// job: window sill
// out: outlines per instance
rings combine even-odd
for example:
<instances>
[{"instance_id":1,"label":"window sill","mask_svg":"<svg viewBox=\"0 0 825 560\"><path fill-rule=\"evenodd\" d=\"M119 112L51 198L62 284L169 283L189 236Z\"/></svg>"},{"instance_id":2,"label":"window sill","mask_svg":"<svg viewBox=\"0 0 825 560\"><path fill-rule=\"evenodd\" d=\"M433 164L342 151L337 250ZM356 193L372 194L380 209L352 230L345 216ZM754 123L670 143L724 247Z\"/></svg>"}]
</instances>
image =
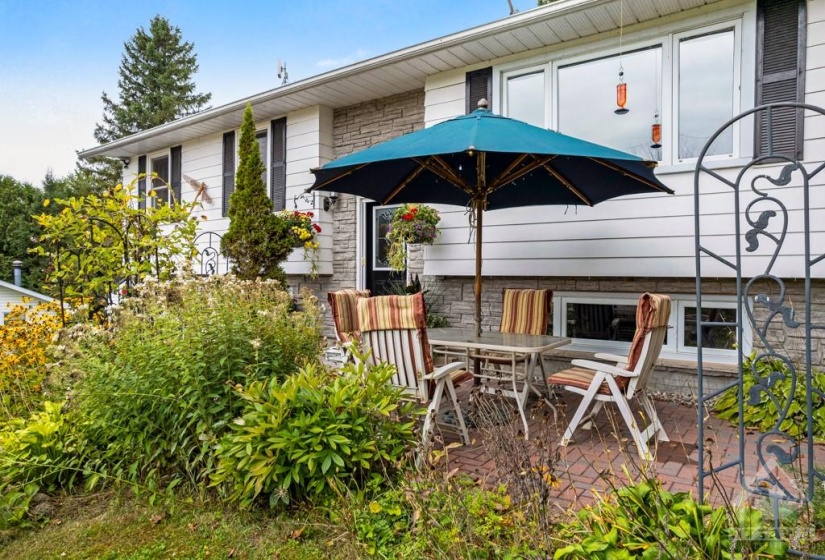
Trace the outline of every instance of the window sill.
<instances>
[{"instance_id":1,"label":"window sill","mask_svg":"<svg viewBox=\"0 0 825 560\"><path fill-rule=\"evenodd\" d=\"M715 170L719 169L740 168L752 162L752 159L746 158L726 158L728 159L705 160L704 167ZM695 171L697 161L680 163L665 166L661 165L656 168L656 175L664 175L689 172Z\"/></svg>"}]
</instances>

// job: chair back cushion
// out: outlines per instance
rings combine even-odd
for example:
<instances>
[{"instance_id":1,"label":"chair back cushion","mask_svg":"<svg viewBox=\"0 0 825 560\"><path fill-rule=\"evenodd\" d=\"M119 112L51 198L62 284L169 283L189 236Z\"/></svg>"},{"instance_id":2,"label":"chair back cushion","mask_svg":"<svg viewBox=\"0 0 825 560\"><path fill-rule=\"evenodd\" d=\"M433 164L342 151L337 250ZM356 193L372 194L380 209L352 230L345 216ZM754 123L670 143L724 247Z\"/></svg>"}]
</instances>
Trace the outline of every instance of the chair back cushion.
<instances>
[{"instance_id":1,"label":"chair back cushion","mask_svg":"<svg viewBox=\"0 0 825 560\"><path fill-rule=\"evenodd\" d=\"M640 296L636 312L636 329L628 356L627 370L640 372L640 376L636 380L638 385L645 386L648 377L660 353L666 336L671 306L671 301L669 297L664 295L645 293Z\"/></svg>"},{"instance_id":2,"label":"chair back cushion","mask_svg":"<svg viewBox=\"0 0 825 560\"><path fill-rule=\"evenodd\" d=\"M552 291L544 289L504 289L500 332L506 333L544 335L547 333L547 329L552 300Z\"/></svg>"},{"instance_id":3,"label":"chair back cushion","mask_svg":"<svg viewBox=\"0 0 825 560\"><path fill-rule=\"evenodd\" d=\"M328 298L336 331L339 341L343 343L350 342L359 343L361 336L358 324L356 309L356 299L360 297L367 298L370 296L369 290L346 289L328 293Z\"/></svg>"},{"instance_id":4,"label":"chair back cushion","mask_svg":"<svg viewBox=\"0 0 825 560\"><path fill-rule=\"evenodd\" d=\"M433 372L433 364L427 339L425 306L422 293L406 296L395 295L359 298L356 303L359 328L365 350L371 351L371 361L376 362L383 361L395 365L398 372L393 381L394 385L416 391L422 399L427 400L427 391L426 384L421 382L421 376Z\"/></svg>"}]
</instances>

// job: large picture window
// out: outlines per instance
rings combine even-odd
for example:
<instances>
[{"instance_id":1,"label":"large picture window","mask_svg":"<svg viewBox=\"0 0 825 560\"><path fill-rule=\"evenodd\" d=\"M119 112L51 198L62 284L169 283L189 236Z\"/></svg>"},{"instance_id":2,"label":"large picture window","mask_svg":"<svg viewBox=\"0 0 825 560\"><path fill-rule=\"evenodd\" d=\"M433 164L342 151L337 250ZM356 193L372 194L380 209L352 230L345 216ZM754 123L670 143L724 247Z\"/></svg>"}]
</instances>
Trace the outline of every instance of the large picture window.
<instances>
[{"instance_id":1,"label":"large picture window","mask_svg":"<svg viewBox=\"0 0 825 560\"><path fill-rule=\"evenodd\" d=\"M648 159L660 159L660 150L651 148L651 126L661 104L659 85L656 78L661 75L662 47L656 47L595 60L561 66L558 71L558 132L595 142ZM628 89L628 113L616 116L616 87L620 65L623 69Z\"/></svg>"},{"instance_id":2,"label":"large picture window","mask_svg":"<svg viewBox=\"0 0 825 560\"><path fill-rule=\"evenodd\" d=\"M740 97L748 94L740 90L742 59L741 18L687 31L675 32L641 42L627 44L620 54L617 48L554 59L552 55L532 59L520 67L510 63L498 70L501 95L500 112L507 116L607 146L667 165L690 162L698 158L703 147L715 130L740 111ZM739 125L735 124L714 142L707 155L713 159L739 157ZM617 114L616 88L621 68L627 89L627 114ZM653 124L660 124L654 139Z\"/></svg>"}]
</instances>

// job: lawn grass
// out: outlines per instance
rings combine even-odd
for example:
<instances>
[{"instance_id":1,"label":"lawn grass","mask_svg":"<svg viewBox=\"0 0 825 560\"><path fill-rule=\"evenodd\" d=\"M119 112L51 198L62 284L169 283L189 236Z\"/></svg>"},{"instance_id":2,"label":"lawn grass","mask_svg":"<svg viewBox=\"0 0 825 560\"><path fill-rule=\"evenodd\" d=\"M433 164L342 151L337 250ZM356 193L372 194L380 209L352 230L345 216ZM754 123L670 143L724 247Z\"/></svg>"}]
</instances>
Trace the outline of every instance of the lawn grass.
<instances>
[{"instance_id":1,"label":"lawn grass","mask_svg":"<svg viewBox=\"0 0 825 560\"><path fill-rule=\"evenodd\" d=\"M165 558L197 559L222 558L254 559L359 558L364 554L343 527L325 523L316 512L295 511L277 516L266 511L240 512L227 508L214 501L168 507L147 505L144 499L116 496L110 492L63 498L50 520L38 529L17 529L0 533L0 559L8 560L63 559L145 560Z\"/></svg>"}]
</instances>

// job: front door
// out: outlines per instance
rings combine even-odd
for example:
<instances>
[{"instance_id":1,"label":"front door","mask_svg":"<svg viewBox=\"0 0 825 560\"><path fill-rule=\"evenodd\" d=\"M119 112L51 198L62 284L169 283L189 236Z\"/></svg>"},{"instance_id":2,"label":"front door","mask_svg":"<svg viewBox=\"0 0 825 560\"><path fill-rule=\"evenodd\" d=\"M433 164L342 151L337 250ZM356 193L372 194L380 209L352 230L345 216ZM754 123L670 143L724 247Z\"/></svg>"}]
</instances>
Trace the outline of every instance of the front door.
<instances>
[{"instance_id":1,"label":"front door","mask_svg":"<svg viewBox=\"0 0 825 560\"><path fill-rule=\"evenodd\" d=\"M365 287L370 290L373 295L383 295L397 293L404 286L405 271L394 272L389 266L388 257L389 242L386 237L393 214L398 206L381 206L373 202L366 204L365 218L366 226L365 236L366 244L365 250L366 262Z\"/></svg>"}]
</instances>

